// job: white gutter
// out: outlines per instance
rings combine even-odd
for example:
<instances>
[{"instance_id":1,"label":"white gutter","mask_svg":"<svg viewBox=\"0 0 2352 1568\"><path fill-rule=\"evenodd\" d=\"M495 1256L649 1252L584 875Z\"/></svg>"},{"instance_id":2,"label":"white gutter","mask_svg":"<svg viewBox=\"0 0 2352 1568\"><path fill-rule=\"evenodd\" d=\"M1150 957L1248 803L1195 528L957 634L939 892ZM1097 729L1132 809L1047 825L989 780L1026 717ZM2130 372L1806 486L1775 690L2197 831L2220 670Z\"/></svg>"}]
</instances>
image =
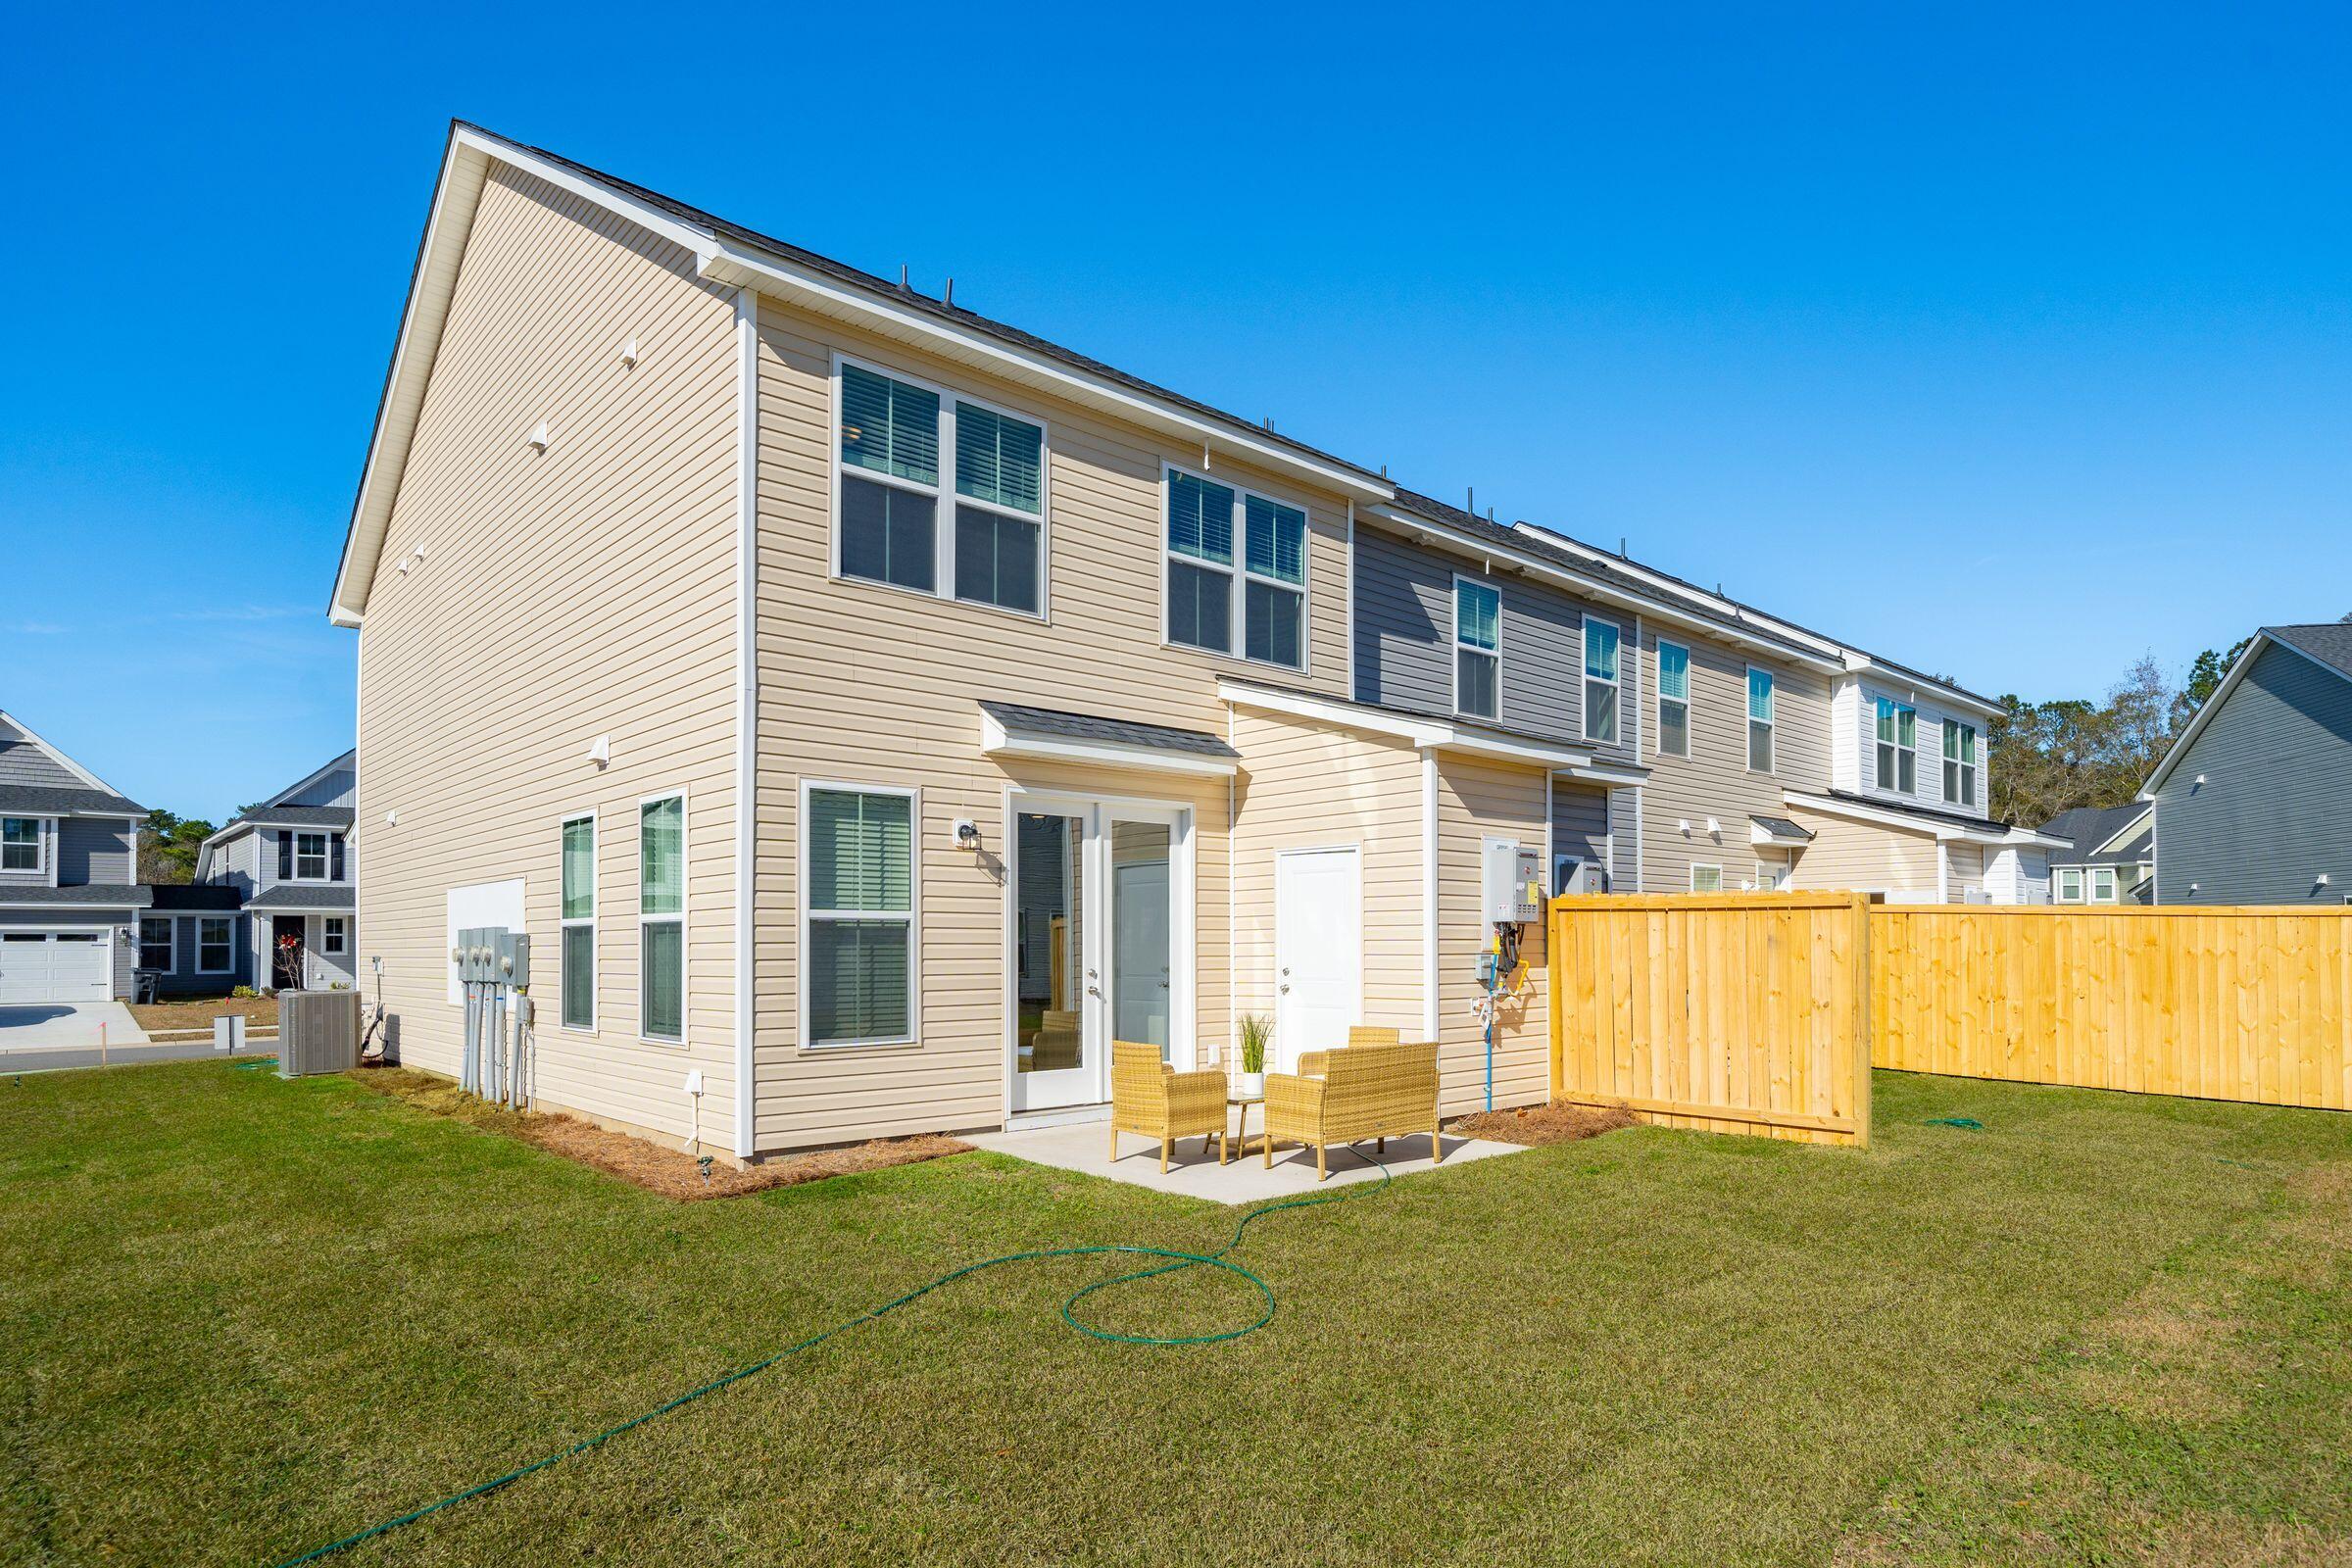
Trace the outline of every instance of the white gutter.
<instances>
[{"instance_id":1,"label":"white gutter","mask_svg":"<svg viewBox=\"0 0 2352 1568\"><path fill-rule=\"evenodd\" d=\"M1133 743L1081 739L1010 729L993 714L981 713L981 752L989 756L1075 761L1179 775L1232 778L1238 771L1237 760Z\"/></svg>"},{"instance_id":2,"label":"white gutter","mask_svg":"<svg viewBox=\"0 0 2352 1568\"><path fill-rule=\"evenodd\" d=\"M2019 827L2007 827L1989 822L1980 828L1957 822L1939 821L1904 812L1832 798L1786 791L1783 799L1788 806L1932 837L1938 842L1956 841L1986 845L2036 845L2046 847L2068 847L2071 842Z\"/></svg>"},{"instance_id":3,"label":"white gutter","mask_svg":"<svg viewBox=\"0 0 2352 1568\"><path fill-rule=\"evenodd\" d=\"M1577 776L1616 782L1636 781L1646 773L1629 773L1596 763L1590 754L1448 720L1409 716L1353 703L1224 679L1219 682L1217 696L1229 706L1273 712L1401 741L1419 749L1484 757L1572 773Z\"/></svg>"},{"instance_id":4,"label":"white gutter","mask_svg":"<svg viewBox=\"0 0 2352 1568\"><path fill-rule=\"evenodd\" d=\"M1440 1033L1439 850L1439 767L1435 752L1425 748L1422 752L1423 865L1423 1039L1437 1041Z\"/></svg>"}]
</instances>

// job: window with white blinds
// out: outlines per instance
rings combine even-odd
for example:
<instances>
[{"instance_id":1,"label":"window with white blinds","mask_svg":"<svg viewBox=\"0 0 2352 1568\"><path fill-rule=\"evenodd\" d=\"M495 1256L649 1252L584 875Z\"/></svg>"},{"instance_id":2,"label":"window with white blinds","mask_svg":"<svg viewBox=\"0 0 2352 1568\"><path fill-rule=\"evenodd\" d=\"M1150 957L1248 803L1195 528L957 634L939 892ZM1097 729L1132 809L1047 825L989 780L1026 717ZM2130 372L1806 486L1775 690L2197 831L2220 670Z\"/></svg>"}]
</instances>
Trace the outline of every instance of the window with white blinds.
<instances>
[{"instance_id":1,"label":"window with white blinds","mask_svg":"<svg viewBox=\"0 0 2352 1568\"><path fill-rule=\"evenodd\" d=\"M1750 666L1747 672L1748 766L1751 771L1770 773L1774 768L1775 717L1775 694L1774 677L1769 670Z\"/></svg>"},{"instance_id":2,"label":"window with white blinds","mask_svg":"<svg viewBox=\"0 0 2352 1568\"><path fill-rule=\"evenodd\" d=\"M1037 615L1045 604L1046 442L1044 425L966 398L844 360L838 373L838 403L836 568L839 575ZM942 506L953 512L943 528Z\"/></svg>"},{"instance_id":3,"label":"window with white blinds","mask_svg":"<svg viewBox=\"0 0 2352 1568\"><path fill-rule=\"evenodd\" d=\"M1305 668L1306 582L1305 574L1306 515L1302 509L1179 469L1166 470L1166 635L1170 643L1295 669Z\"/></svg>"},{"instance_id":4,"label":"window with white blinds","mask_svg":"<svg viewBox=\"0 0 2352 1568\"><path fill-rule=\"evenodd\" d=\"M566 1029L593 1030L596 1026L595 961L596 954L596 823L593 813L566 818L561 826L560 972L561 1026Z\"/></svg>"},{"instance_id":5,"label":"window with white blinds","mask_svg":"<svg viewBox=\"0 0 2352 1568\"><path fill-rule=\"evenodd\" d=\"M1656 643L1657 731L1657 750L1660 755L1688 758L1690 754L1690 653L1687 647L1661 638Z\"/></svg>"},{"instance_id":6,"label":"window with white blinds","mask_svg":"<svg viewBox=\"0 0 2352 1568\"><path fill-rule=\"evenodd\" d=\"M1588 615L1584 620L1584 733L1587 740L1603 744L1616 744L1619 738L1619 710L1621 683L1619 669L1620 628L1614 623Z\"/></svg>"},{"instance_id":7,"label":"window with white blinds","mask_svg":"<svg viewBox=\"0 0 2352 1568\"><path fill-rule=\"evenodd\" d=\"M1499 716L1499 595L1497 587L1473 578L1455 577L1455 710L1463 715L1493 719Z\"/></svg>"},{"instance_id":8,"label":"window with white blinds","mask_svg":"<svg viewBox=\"0 0 2352 1568\"><path fill-rule=\"evenodd\" d=\"M677 1044L685 1038L685 1003L684 999L685 801L681 795L644 801L640 807L640 1034L644 1039Z\"/></svg>"},{"instance_id":9,"label":"window with white blinds","mask_svg":"<svg viewBox=\"0 0 2352 1568\"><path fill-rule=\"evenodd\" d=\"M804 790L805 848L802 948L806 977L804 1043L811 1047L904 1044L914 1040L917 1014L914 833L916 799L912 791L810 785Z\"/></svg>"},{"instance_id":10,"label":"window with white blinds","mask_svg":"<svg viewBox=\"0 0 2352 1568\"><path fill-rule=\"evenodd\" d=\"M1879 789L1908 795L1917 793L1917 717L1915 709L1884 697L1876 700L1876 784Z\"/></svg>"}]
</instances>

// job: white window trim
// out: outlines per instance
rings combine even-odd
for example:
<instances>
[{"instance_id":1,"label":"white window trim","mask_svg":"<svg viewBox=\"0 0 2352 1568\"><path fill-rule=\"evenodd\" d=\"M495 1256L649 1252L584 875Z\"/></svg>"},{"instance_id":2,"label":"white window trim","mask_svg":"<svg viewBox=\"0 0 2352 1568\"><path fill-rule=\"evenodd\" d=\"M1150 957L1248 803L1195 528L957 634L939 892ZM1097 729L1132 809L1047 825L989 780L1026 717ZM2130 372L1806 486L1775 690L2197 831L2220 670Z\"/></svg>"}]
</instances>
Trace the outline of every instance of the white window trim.
<instances>
[{"instance_id":1,"label":"white window trim","mask_svg":"<svg viewBox=\"0 0 2352 1568\"><path fill-rule=\"evenodd\" d=\"M1157 634L1162 648L1303 676L1310 673L1313 662L1313 511L1305 503L1163 459L1156 525L1159 545L1160 584ZM1174 552L1167 537L1173 477L1179 473L1234 492L1232 526L1234 560L1230 567ZM1173 641L1168 634L1170 565L1175 563L1228 575L1232 649L1221 650ZM1246 582L1254 580L1300 597L1300 662L1296 665L1247 655ZM1248 564L1247 503L1251 497L1301 514L1301 581L1295 584L1249 570Z\"/></svg>"},{"instance_id":2,"label":"white window trim","mask_svg":"<svg viewBox=\"0 0 2352 1568\"><path fill-rule=\"evenodd\" d=\"M202 975L233 974L235 965L234 916L207 915L191 916L196 922L194 950L194 973ZM206 943L204 934L206 922L219 921L227 929L220 945L226 958L225 962L218 966L206 966L204 959Z\"/></svg>"},{"instance_id":3,"label":"white window trim","mask_svg":"<svg viewBox=\"0 0 2352 1568\"><path fill-rule=\"evenodd\" d=\"M1693 893L1710 892L1719 893L1723 891L1723 868L1721 864L1710 862L1692 862L1689 869L1690 891ZM1710 870L1715 873L1716 887L1712 889L1701 889L1698 885L1698 873L1702 870Z\"/></svg>"},{"instance_id":4,"label":"white window trim","mask_svg":"<svg viewBox=\"0 0 2352 1568\"><path fill-rule=\"evenodd\" d=\"M320 939L319 954L323 956L347 956L349 952L349 917L341 915L321 915L320 920Z\"/></svg>"},{"instance_id":5,"label":"white window trim","mask_svg":"<svg viewBox=\"0 0 2352 1568\"><path fill-rule=\"evenodd\" d=\"M293 829L294 841L291 858L293 873L289 880L294 882L322 883L332 880L332 841L334 835L322 829ZM306 857L302 846L305 839L314 837L320 841L318 862L319 869L316 875L305 873L303 866Z\"/></svg>"},{"instance_id":6,"label":"white window trim","mask_svg":"<svg viewBox=\"0 0 2352 1568\"><path fill-rule=\"evenodd\" d=\"M1871 746L1873 760L1873 787L1879 792L1904 799L1917 799L1919 794L1918 744L1918 710L1916 705L1877 694L1869 694L1871 702ZM1900 756L1908 751L1913 762L1913 781L1911 790L1904 791L1897 782L1891 782L1879 765L1879 750L1883 744L1895 754L1896 766L1892 778L1899 780ZM1877 735L1877 707L1882 703L1888 705L1897 716L1897 740L1882 743ZM1899 715L1906 710L1912 714L1912 743L1906 748L1899 740L1900 725Z\"/></svg>"},{"instance_id":7,"label":"white window trim","mask_svg":"<svg viewBox=\"0 0 2352 1568\"><path fill-rule=\"evenodd\" d=\"M1579 651L1580 662L1579 706L1579 736L1592 745L1625 746L1629 718L1624 704L1625 629L1623 622L1584 611L1580 618ZM1594 740L1591 733L1590 686L1596 682L1612 687L1616 695L1614 710L1618 734L1607 740ZM1617 675L1606 679L1592 675L1590 667L1590 627L1595 623L1609 626L1616 636Z\"/></svg>"},{"instance_id":8,"label":"white window trim","mask_svg":"<svg viewBox=\"0 0 2352 1568\"><path fill-rule=\"evenodd\" d=\"M2086 885L2083 867L2057 867L2052 869L2052 902L2059 904L2083 904ZM2070 897L2065 893L2066 881L2071 875L2075 880L2075 893Z\"/></svg>"},{"instance_id":9,"label":"white window trim","mask_svg":"<svg viewBox=\"0 0 2352 1568\"><path fill-rule=\"evenodd\" d=\"M858 781L803 778L800 788L797 818L799 909L796 956L797 990L796 1050L806 1053L822 1054L880 1049L901 1049L919 1045L922 1029L921 902L923 834L922 800L920 788ZM909 907L905 916L908 926L908 1033L900 1037L812 1044L809 1032L809 961L811 925L818 919L872 919L878 911L812 911L807 890L810 889L810 799L816 791L903 797L909 802ZM1160 524L1164 538L1164 513Z\"/></svg>"},{"instance_id":10,"label":"white window trim","mask_svg":"<svg viewBox=\"0 0 2352 1568\"><path fill-rule=\"evenodd\" d=\"M1693 689L1691 649L1686 643L1660 636L1655 641L1653 652L1653 716L1651 753L1653 757L1673 757L1688 760L1691 757L1694 742L1692 736ZM1680 752L1668 752L1663 749L1664 728L1662 718L1663 704L1670 701L1681 703L1685 712L1684 749ZM1669 647L1680 651L1684 657L1685 695L1679 699L1670 697L1663 693L1663 651Z\"/></svg>"},{"instance_id":11,"label":"white window trim","mask_svg":"<svg viewBox=\"0 0 2352 1568\"><path fill-rule=\"evenodd\" d=\"M564 813L559 821L557 885L559 921L557 1005L558 1031L568 1035L595 1035L599 1030L601 999L597 976L599 940L594 934L601 907L601 857L604 849L597 809L590 808ZM563 912L563 833L570 824L582 821L589 823L591 835L590 879L590 914L585 917L565 916ZM572 1025L564 1020L564 932L575 926L586 926L592 931L589 969L589 1019L585 1025Z\"/></svg>"},{"instance_id":12,"label":"white window trim","mask_svg":"<svg viewBox=\"0 0 2352 1568\"><path fill-rule=\"evenodd\" d=\"M831 356L830 382L829 543L828 577L836 583L894 592L1047 624L1051 624L1051 481L1054 448L1054 426L1042 416L1000 404L864 357L835 353ZM844 365L933 393L939 400L939 481L933 486L860 467L854 476L934 499L934 587L929 591L845 573L842 567L842 482L847 471L841 452ZM956 405L958 401L1041 430L1039 512L1034 517L1015 509L957 495L956 488ZM955 591L955 506L967 505L1038 525L1038 610L1032 612L957 597Z\"/></svg>"},{"instance_id":13,"label":"white window trim","mask_svg":"<svg viewBox=\"0 0 2352 1568\"><path fill-rule=\"evenodd\" d=\"M1941 720L1943 734L1947 738L1953 730L1965 731L1975 753L1975 760L1956 760L1939 752L1939 788L1944 784L1943 771L1957 767L1965 780L1969 793L1968 798L1964 800L1945 789L1944 804L1962 806L1972 809L1981 808L1983 790L1982 774L1984 752L1983 736L1974 724L1947 716Z\"/></svg>"},{"instance_id":14,"label":"white window trim","mask_svg":"<svg viewBox=\"0 0 2352 1568\"><path fill-rule=\"evenodd\" d=\"M9 875L40 875L52 871L54 858L49 850L49 841L54 828L53 819L15 813L11 813L0 820L31 823L33 828L34 864L27 866L0 867ZM51 885L55 885L53 874Z\"/></svg>"},{"instance_id":15,"label":"white window trim","mask_svg":"<svg viewBox=\"0 0 2352 1568\"><path fill-rule=\"evenodd\" d=\"M160 967L146 962L146 927L151 922L163 925L168 956L167 962L160 966L161 971L167 973L174 972L177 967L176 942L178 926L177 920L170 914L158 915L139 915L135 935L137 967L151 969Z\"/></svg>"},{"instance_id":16,"label":"white window trim","mask_svg":"<svg viewBox=\"0 0 2352 1568\"><path fill-rule=\"evenodd\" d=\"M1759 891L1779 891L1792 874L1792 868L1787 860L1770 860L1759 858L1755 860L1754 888Z\"/></svg>"},{"instance_id":17,"label":"white window trim","mask_svg":"<svg viewBox=\"0 0 2352 1568\"><path fill-rule=\"evenodd\" d=\"M1451 586L1452 632L1450 643L1451 661L1452 711L1458 716L1490 722L1499 722L1502 716L1501 678L1502 655L1502 622L1500 583L1482 576L1458 571L1453 574ZM1461 640L1460 608L1461 586L1466 583L1493 593L1495 598L1495 647L1490 651L1466 644ZM1488 714L1472 713L1461 705L1460 661L1464 650L1493 659L1494 665L1494 712Z\"/></svg>"},{"instance_id":18,"label":"white window trim","mask_svg":"<svg viewBox=\"0 0 2352 1568\"><path fill-rule=\"evenodd\" d=\"M1777 743L1777 708L1778 686L1777 671L1750 662L1746 666L1742 695L1742 741L1747 772L1764 776L1777 776L1778 748ZM1758 721L1753 712L1753 679L1759 673L1766 677L1768 706L1772 716ZM1753 735L1753 726L1761 721L1768 733L1767 743L1770 754L1767 766L1759 768L1755 765Z\"/></svg>"},{"instance_id":19,"label":"white window trim","mask_svg":"<svg viewBox=\"0 0 2352 1568\"><path fill-rule=\"evenodd\" d=\"M2120 879L2114 866L2093 866L2088 869L2085 896L2085 903L2095 905L2110 905L2118 903L2120 898ZM2101 896L2099 889L2103 877L2106 892Z\"/></svg>"},{"instance_id":20,"label":"white window trim","mask_svg":"<svg viewBox=\"0 0 2352 1568\"><path fill-rule=\"evenodd\" d=\"M691 858L691 799L686 789L657 791L637 798L634 820L638 872L639 908L637 914L638 941L635 954L637 969L636 1038L643 1044L668 1049L687 1047L691 1039L691 1002L688 983L691 969L690 930L687 913L691 879L686 862ZM680 908L674 913L650 913L643 909L644 890L643 813L645 807L675 799L680 804L681 862ZM680 1032L676 1038L650 1035L645 1028L644 926L674 921L680 929Z\"/></svg>"}]
</instances>

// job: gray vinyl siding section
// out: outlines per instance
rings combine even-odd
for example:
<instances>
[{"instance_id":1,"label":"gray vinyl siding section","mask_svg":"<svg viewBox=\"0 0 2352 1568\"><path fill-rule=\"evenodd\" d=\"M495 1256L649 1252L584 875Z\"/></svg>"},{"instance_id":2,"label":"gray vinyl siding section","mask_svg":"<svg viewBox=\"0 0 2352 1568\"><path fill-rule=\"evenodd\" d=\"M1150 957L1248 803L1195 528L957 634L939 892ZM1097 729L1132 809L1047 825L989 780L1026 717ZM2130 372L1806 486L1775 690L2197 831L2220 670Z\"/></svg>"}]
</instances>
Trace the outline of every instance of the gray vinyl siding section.
<instances>
[{"instance_id":1,"label":"gray vinyl siding section","mask_svg":"<svg viewBox=\"0 0 2352 1568\"><path fill-rule=\"evenodd\" d=\"M135 881L130 841L133 830L124 819L69 817L58 820L59 885L128 883Z\"/></svg>"},{"instance_id":2,"label":"gray vinyl siding section","mask_svg":"<svg viewBox=\"0 0 2352 1568\"><path fill-rule=\"evenodd\" d=\"M229 913L232 968L226 973L198 973L198 917L192 913L174 913L170 916L172 926L172 966L159 981L159 992L166 997L210 996L224 995L235 986L251 984L251 943L247 915Z\"/></svg>"},{"instance_id":3,"label":"gray vinyl siding section","mask_svg":"<svg viewBox=\"0 0 2352 1568\"><path fill-rule=\"evenodd\" d=\"M2352 890L2352 682L2288 649L2267 647L2173 767L2154 807L2158 904L2340 905Z\"/></svg>"},{"instance_id":4,"label":"gray vinyl siding section","mask_svg":"<svg viewBox=\"0 0 2352 1568\"><path fill-rule=\"evenodd\" d=\"M1555 781L1552 798L1552 850L1554 855L1575 855L1600 863L1605 869L1610 861L1610 792L1597 789L1575 788Z\"/></svg>"},{"instance_id":5,"label":"gray vinyl siding section","mask_svg":"<svg viewBox=\"0 0 2352 1568\"><path fill-rule=\"evenodd\" d=\"M356 797L356 775L350 767L341 767L328 772L300 790L290 792L270 804L277 806L315 808L352 808Z\"/></svg>"},{"instance_id":6,"label":"gray vinyl siding section","mask_svg":"<svg viewBox=\"0 0 2352 1568\"><path fill-rule=\"evenodd\" d=\"M0 785L84 790L92 788L88 781L65 767L40 747L27 740L0 738Z\"/></svg>"},{"instance_id":7,"label":"gray vinyl siding section","mask_svg":"<svg viewBox=\"0 0 2352 1568\"><path fill-rule=\"evenodd\" d=\"M1453 590L1455 574L1482 576L1481 564L1360 526L1354 544L1354 696L1360 701L1443 717L1454 717ZM1596 756L1629 760L1642 716L1635 658L1636 624L1634 614L1590 607L1555 589L1499 572L1484 579L1498 589L1500 662L1497 725L1570 744L1583 744L1583 617L1588 609L1620 629L1619 743L1593 747Z\"/></svg>"}]
</instances>

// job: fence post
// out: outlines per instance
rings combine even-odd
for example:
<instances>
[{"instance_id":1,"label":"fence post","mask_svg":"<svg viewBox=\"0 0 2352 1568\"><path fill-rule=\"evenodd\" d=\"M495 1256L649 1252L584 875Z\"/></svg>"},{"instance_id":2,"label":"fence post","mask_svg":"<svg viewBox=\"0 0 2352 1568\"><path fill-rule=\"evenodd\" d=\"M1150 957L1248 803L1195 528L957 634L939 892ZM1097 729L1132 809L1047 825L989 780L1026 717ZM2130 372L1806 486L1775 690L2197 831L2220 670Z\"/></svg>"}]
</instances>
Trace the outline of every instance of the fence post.
<instances>
[{"instance_id":1,"label":"fence post","mask_svg":"<svg viewBox=\"0 0 2352 1568\"><path fill-rule=\"evenodd\" d=\"M1871 903L1868 894L1855 894L1848 910L1854 934L1850 947L1855 974L1853 985L1854 1003L1849 1027L1852 1031L1851 1057L1855 1077L1853 1107L1856 1149L1869 1147L1871 1126L1873 1037L1874 1021L1872 1004L1873 978Z\"/></svg>"}]
</instances>

